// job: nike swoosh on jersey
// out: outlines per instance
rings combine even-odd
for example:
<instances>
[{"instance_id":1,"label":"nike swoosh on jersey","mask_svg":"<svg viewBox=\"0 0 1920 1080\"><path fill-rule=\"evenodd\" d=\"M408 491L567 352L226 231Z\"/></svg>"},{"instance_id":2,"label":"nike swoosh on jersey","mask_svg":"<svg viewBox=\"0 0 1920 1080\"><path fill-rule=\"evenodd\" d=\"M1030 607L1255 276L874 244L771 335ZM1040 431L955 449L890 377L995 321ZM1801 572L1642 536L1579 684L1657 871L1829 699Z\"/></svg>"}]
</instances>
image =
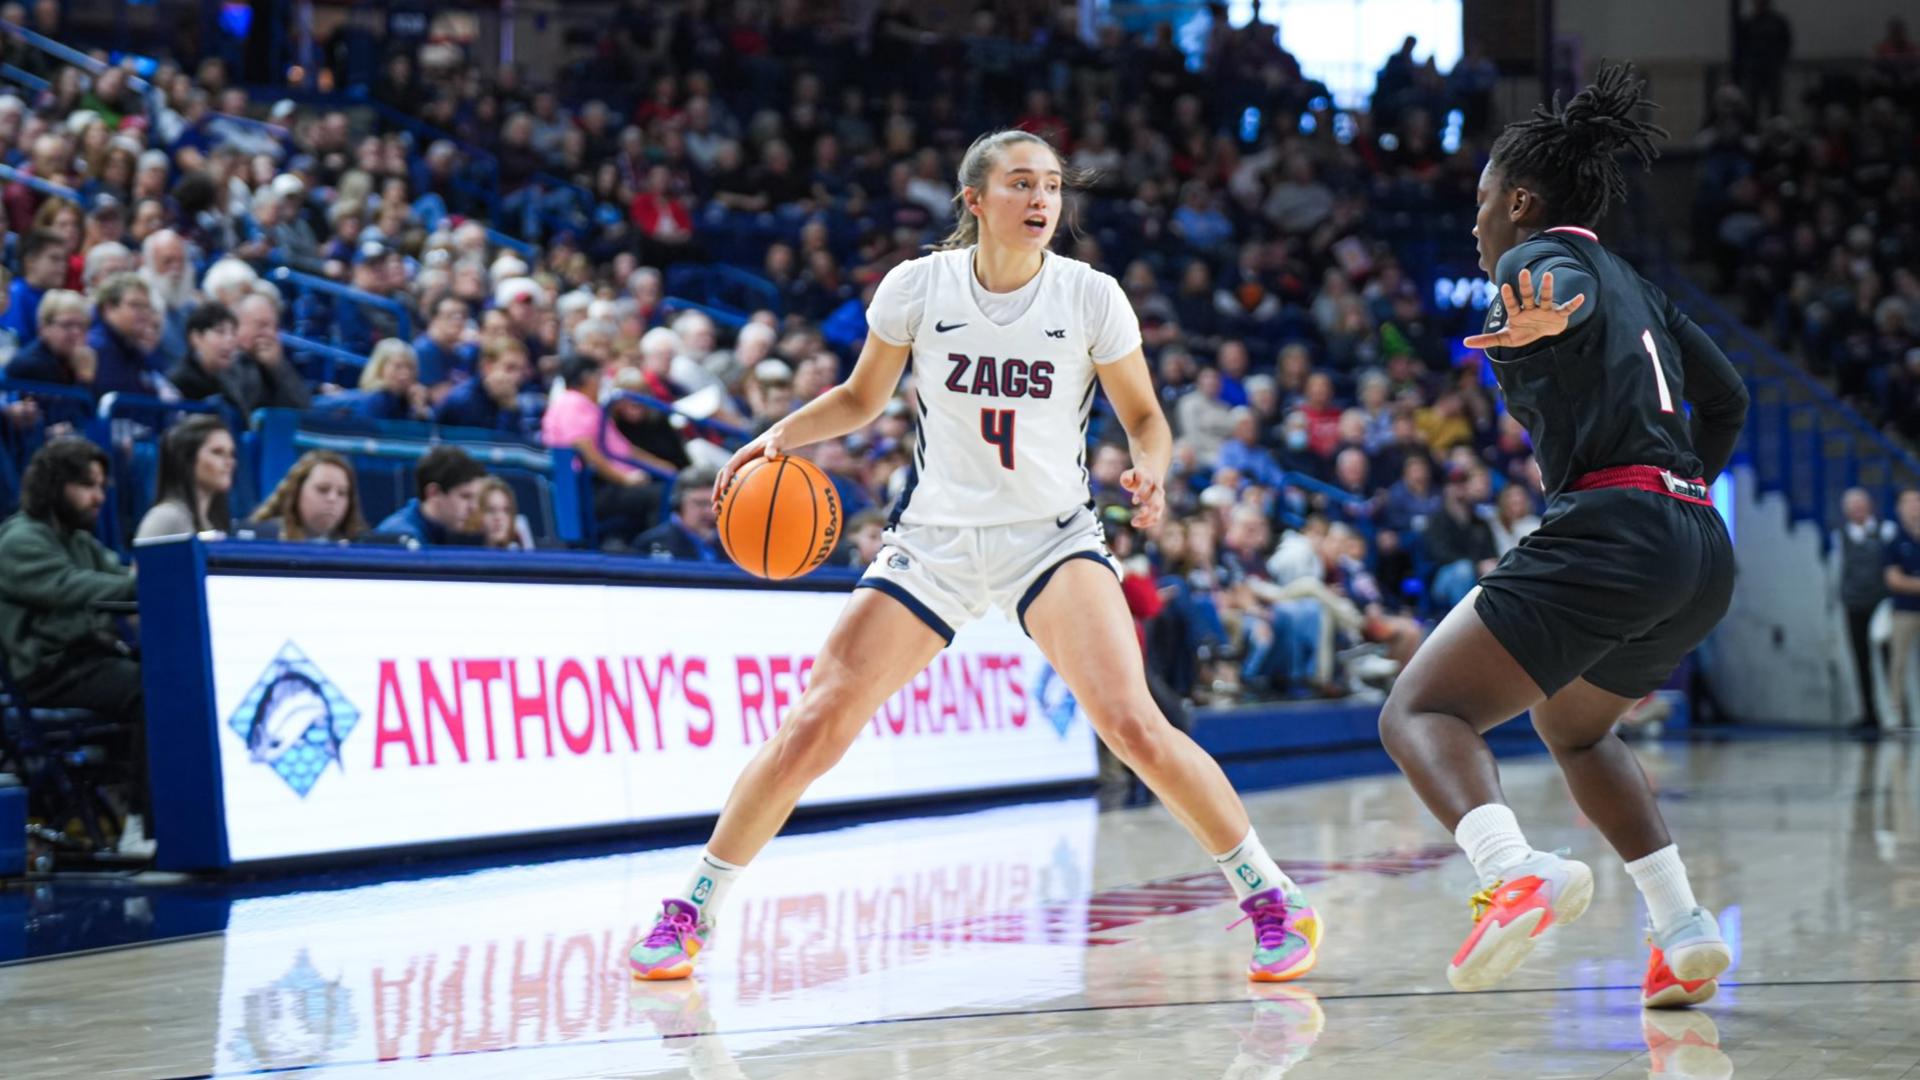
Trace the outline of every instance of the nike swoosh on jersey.
<instances>
[{"instance_id":1,"label":"nike swoosh on jersey","mask_svg":"<svg viewBox=\"0 0 1920 1080\"><path fill-rule=\"evenodd\" d=\"M949 324L937 321L935 327L936 332L943 333L969 325L965 322Z\"/></svg>"},{"instance_id":2,"label":"nike swoosh on jersey","mask_svg":"<svg viewBox=\"0 0 1920 1080\"><path fill-rule=\"evenodd\" d=\"M1063 529L1067 527L1077 515L1078 511L1075 511L1061 518L1056 519L1056 527Z\"/></svg>"}]
</instances>

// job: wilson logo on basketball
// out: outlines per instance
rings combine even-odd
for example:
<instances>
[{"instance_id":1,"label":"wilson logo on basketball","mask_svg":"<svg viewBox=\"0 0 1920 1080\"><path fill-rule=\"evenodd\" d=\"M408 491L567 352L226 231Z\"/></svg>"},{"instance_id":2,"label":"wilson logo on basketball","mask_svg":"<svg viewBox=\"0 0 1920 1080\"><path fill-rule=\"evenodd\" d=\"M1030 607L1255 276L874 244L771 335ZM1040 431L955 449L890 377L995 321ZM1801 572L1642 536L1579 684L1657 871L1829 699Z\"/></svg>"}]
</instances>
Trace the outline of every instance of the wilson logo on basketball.
<instances>
[{"instance_id":1,"label":"wilson logo on basketball","mask_svg":"<svg viewBox=\"0 0 1920 1080\"><path fill-rule=\"evenodd\" d=\"M786 580L806 574L821 565L836 548L842 527L838 494L830 478L814 462L786 454L776 459L759 458L750 462L738 472L722 496L719 512L719 539L728 556L747 573L770 580Z\"/></svg>"}]
</instances>

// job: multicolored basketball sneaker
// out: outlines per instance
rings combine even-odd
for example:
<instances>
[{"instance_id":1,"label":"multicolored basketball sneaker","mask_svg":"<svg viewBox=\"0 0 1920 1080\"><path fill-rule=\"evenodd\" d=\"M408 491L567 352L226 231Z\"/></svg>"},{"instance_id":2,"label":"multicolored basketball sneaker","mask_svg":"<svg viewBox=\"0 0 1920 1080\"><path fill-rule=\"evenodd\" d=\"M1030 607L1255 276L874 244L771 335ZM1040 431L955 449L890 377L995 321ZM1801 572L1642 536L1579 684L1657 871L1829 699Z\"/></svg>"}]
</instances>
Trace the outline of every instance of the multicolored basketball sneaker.
<instances>
[{"instance_id":1,"label":"multicolored basketball sneaker","mask_svg":"<svg viewBox=\"0 0 1920 1080\"><path fill-rule=\"evenodd\" d=\"M651 980L685 979L691 974L694 961L713 933L713 923L703 920L701 910L681 899L669 899L663 902L662 914L649 933L629 951L630 966L635 978Z\"/></svg>"},{"instance_id":2,"label":"multicolored basketball sneaker","mask_svg":"<svg viewBox=\"0 0 1920 1080\"><path fill-rule=\"evenodd\" d=\"M1289 881L1285 885L1251 894L1239 903L1245 916L1229 925L1229 930L1249 920L1253 922L1255 946L1249 965L1249 979L1258 982L1284 982L1298 978L1311 970L1317 959L1317 947L1323 933L1322 921L1298 886Z\"/></svg>"},{"instance_id":3,"label":"multicolored basketball sneaker","mask_svg":"<svg viewBox=\"0 0 1920 1080\"><path fill-rule=\"evenodd\" d=\"M1731 963L1731 952L1721 936L1714 914L1697 907L1668 927L1649 930L1648 939L1651 951L1647 974L1643 984L1643 1008L1682 1008L1703 1003L1717 993L1717 978Z\"/></svg>"},{"instance_id":4,"label":"multicolored basketball sneaker","mask_svg":"<svg viewBox=\"0 0 1920 1080\"><path fill-rule=\"evenodd\" d=\"M1511 974L1530 953L1541 935L1552 927L1573 922L1585 912L1593 895L1593 878L1589 866L1554 853L1536 852L1510 870L1506 877L1471 897L1474 928L1447 967L1448 982L1457 990L1474 991L1491 988Z\"/></svg>"}]
</instances>

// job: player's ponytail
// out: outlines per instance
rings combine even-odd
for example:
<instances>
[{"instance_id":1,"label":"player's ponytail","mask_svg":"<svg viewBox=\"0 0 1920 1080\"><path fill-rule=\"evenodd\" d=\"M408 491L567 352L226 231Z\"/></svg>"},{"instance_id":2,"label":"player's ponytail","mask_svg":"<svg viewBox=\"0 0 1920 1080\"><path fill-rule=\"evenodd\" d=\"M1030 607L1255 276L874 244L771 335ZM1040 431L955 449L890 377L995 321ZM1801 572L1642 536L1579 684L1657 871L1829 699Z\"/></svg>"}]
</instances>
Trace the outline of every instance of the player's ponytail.
<instances>
[{"instance_id":1,"label":"player's ponytail","mask_svg":"<svg viewBox=\"0 0 1920 1080\"><path fill-rule=\"evenodd\" d=\"M1070 189L1082 183L1078 173L1067 166L1056 148L1039 135L1019 129L1006 129L981 135L969 147L963 156L957 175L959 189L952 200L955 216L955 226L944 239L929 248L938 251L961 249L976 244L979 239L979 221L966 204L966 190L982 191L1003 149L1018 143L1027 142L1046 147L1061 163L1064 186Z\"/></svg>"},{"instance_id":2,"label":"player's ponytail","mask_svg":"<svg viewBox=\"0 0 1920 1080\"><path fill-rule=\"evenodd\" d=\"M1645 83L1627 63L1602 68L1595 81L1562 106L1557 92L1550 106L1537 106L1530 118L1510 124L1494 143L1489 158L1508 186L1523 185L1536 192L1547 205L1555 223L1594 226L1612 204L1625 199L1628 185L1616 155L1630 151L1647 168L1659 153L1653 139L1668 137L1664 128L1634 118L1642 107L1659 108L1644 96Z\"/></svg>"}]
</instances>

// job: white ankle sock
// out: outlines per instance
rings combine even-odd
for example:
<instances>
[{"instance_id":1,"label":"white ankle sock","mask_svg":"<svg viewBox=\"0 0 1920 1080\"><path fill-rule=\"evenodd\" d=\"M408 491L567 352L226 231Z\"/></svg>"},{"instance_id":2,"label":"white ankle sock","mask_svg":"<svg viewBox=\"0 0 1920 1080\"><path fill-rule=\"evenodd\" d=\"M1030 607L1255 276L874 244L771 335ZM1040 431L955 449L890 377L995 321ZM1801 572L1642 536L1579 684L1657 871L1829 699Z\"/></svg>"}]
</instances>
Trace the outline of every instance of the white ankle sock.
<instances>
[{"instance_id":1,"label":"white ankle sock","mask_svg":"<svg viewBox=\"0 0 1920 1080\"><path fill-rule=\"evenodd\" d=\"M1467 813L1457 825L1454 833L1456 841L1471 861L1483 884L1490 885L1501 878L1505 871L1527 858L1533 851L1519 828L1516 817L1509 807L1495 803L1477 807Z\"/></svg>"},{"instance_id":2,"label":"white ankle sock","mask_svg":"<svg viewBox=\"0 0 1920 1080\"><path fill-rule=\"evenodd\" d=\"M704 850L679 898L687 900L700 910L703 919L712 920L722 904L726 893L744 868L719 859L710 852Z\"/></svg>"},{"instance_id":3,"label":"white ankle sock","mask_svg":"<svg viewBox=\"0 0 1920 1080\"><path fill-rule=\"evenodd\" d=\"M1691 912L1697 905L1684 865L1678 854L1676 845L1669 845L1642 858L1626 863L1626 868L1647 903L1650 918L1655 928L1665 927Z\"/></svg>"},{"instance_id":4,"label":"white ankle sock","mask_svg":"<svg viewBox=\"0 0 1920 1080\"><path fill-rule=\"evenodd\" d=\"M1291 881L1264 848L1254 831L1251 827L1245 837L1229 852L1212 856L1234 889L1236 900L1242 900L1254 893L1290 885Z\"/></svg>"}]
</instances>

